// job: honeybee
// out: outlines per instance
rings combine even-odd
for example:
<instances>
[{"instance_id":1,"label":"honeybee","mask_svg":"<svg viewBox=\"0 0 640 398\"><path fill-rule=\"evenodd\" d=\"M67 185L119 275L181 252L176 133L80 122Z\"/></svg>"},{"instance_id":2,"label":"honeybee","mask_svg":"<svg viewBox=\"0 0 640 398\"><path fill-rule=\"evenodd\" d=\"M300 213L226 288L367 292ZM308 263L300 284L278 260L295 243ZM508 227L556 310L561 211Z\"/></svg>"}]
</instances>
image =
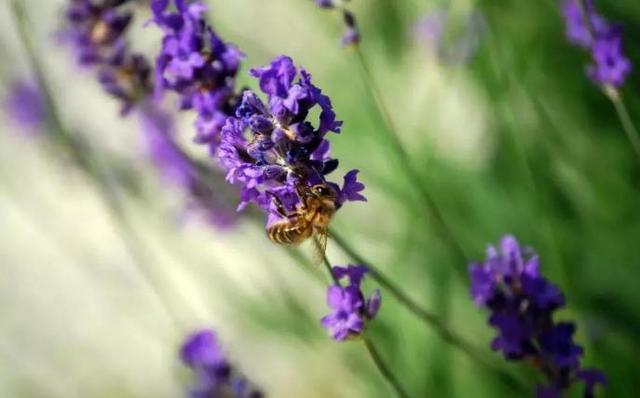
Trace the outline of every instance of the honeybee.
<instances>
[{"instance_id":1,"label":"honeybee","mask_svg":"<svg viewBox=\"0 0 640 398\"><path fill-rule=\"evenodd\" d=\"M299 198L299 203L296 209L292 212L286 210L279 198L273 196L277 212L283 219L269 226L266 231L270 240L279 244L297 245L313 236L315 240L315 247L316 251L314 261L318 262L323 260L328 238L328 227L332 217L336 211L336 192L326 184L317 184L312 186L298 187L296 191Z\"/></svg>"}]
</instances>

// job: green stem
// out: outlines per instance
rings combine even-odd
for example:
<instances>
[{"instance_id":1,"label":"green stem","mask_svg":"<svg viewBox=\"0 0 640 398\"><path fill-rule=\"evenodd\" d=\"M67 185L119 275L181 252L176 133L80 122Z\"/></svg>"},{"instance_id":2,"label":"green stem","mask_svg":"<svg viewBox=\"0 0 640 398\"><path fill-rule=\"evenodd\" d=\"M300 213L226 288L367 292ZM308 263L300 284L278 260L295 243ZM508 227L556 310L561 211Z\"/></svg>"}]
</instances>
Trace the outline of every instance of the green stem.
<instances>
[{"instance_id":1,"label":"green stem","mask_svg":"<svg viewBox=\"0 0 640 398\"><path fill-rule=\"evenodd\" d=\"M35 54L37 53L27 31L25 10L21 0L12 0L12 10L18 31L18 35L25 50L31 70L35 77L46 105L48 122L54 139L60 147L66 148L74 161L89 178L99 193L99 197L104 200L125 247L132 259L137 272L145 282L149 291L159 303L166 315L176 327L179 325L178 318L167 301L156 286L155 279L145 265L146 258L141 252L141 241L128 221L117 193L109 181L110 177L106 173L102 172L90 154L88 146L70 133L63 124L40 63Z\"/></svg>"},{"instance_id":2,"label":"green stem","mask_svg":"<svg viewBox=\"0 0 640 398\"><path fill-rule=\"evenodd\" d=\"M369 91L371 96L374 100L376 108L385 128L386 137L396 153L401 166L407 175L410 183L417 191L421 198L421 203L427 214L431 215L440 233L440 237L443 242L448 245L457 258L456 264L460 264L456 268L463 278L467 276L465 266L467 262L467 257L464 250L455 237L452 231L446 222L432 195L423 183L420 173L416 169L411 162L409 154L397 134L397 129L389 112L382 99L383 97L380 90L374 80L373 75L361 49L359 45L355 45L355 51L365 86Z\"/></svg>"},{"instance_id":3,"label":"green stem","mask_svg":"<svg viewBox=\"0 0 640 398\"><path fill-rule=\"evenodd\" d=\"M322 246L318 240L318 239L315 235L313 238L313 242L322 257L322 262L330 277L336 286L340 286L340 283L333 271L332 266L325 253Z\"/></svg>"},{"instance_id":4,"label":"green stem","mask_svg":"<svg viewBox=\"0 0 640 398\"><path fill-rule=\"evenodd\" d=\"M372 360L378 369L385 379L393 389L397 396L401 398L410 398L409 394L404 390L397 378L386 365L378 351L372 342L366 336L362 336L362 340Z\"/></svg>"},{"instance_id":5,"label":"green stem","mask_svg":"<svg viewBox=\"0 0 640 398\"><path fill-rule=\"evenodd\" d=\"M605 86L604 91L613 104L624 131L638 160L640 160L640 136L636 127L630 116L628 109L619 91L611 86Z\"/></svg>"},{"instance_id":6,"label":"green stem","mask_svg":"<svg viewBox=\"0 0 640 398\"><path fill-rule=\"evenodd\" d=\"M387 382L392 386L399 398L407 398L409 397L401 386L397 379L390 371L373 345L363 333L361 337L374 363ZM341 286L340 282L334 273L330 262L327 256L323 252L322 256L324 264L328 273L336 286ZM320 248L320 245L316 237L313 238L315 244Z\"/></svg>"}]
</instances>

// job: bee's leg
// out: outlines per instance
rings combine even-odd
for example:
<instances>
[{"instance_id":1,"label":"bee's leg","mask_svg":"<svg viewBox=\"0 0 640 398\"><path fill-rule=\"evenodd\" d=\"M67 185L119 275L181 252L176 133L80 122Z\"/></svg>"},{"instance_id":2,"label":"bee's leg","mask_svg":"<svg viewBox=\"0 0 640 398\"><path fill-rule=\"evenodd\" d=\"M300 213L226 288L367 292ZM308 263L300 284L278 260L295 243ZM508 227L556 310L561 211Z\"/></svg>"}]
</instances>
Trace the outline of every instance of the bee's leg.
<instances>
[{"instance_id":1,"label":"bee's leg","mask_svg":"<svg viewBox=\"0 0 640 398\"><path fill-rule=\"evenodd\" d=\"M300 205L301 210L307 210L307 199L306 201L307 196L303 191L301 186L297 185L296 188L296 193L298 197Z\"/></svg>"},{"instance_id":2,"label":"bee's leg","mask_svg":"<svg viewBox=\"0 0 640 398\"><path fill-rule=\"evenodd\" d=\"M292 218L293 214L288 213L283 204L280 198L276 195L270 192L266 192L271 198L276 207L276 213L282 218Z\"/></svg>"}]
</instances>

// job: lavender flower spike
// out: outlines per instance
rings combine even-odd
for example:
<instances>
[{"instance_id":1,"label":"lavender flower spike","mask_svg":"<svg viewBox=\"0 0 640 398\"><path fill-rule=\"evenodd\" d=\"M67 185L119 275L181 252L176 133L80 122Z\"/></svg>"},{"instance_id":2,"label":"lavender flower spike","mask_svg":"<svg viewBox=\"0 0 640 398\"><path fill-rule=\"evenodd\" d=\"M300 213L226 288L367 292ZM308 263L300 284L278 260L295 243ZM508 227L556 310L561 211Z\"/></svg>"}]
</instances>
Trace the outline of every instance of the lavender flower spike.
<instances>
[{"instance_id":1,"label":"lavender flower spike","mask_svg":"<svg viewBox=\"0 0 640 398\"><path fill-rule=\"evenodd\" d=\"M223 41L205 20L206 5L202 1L174 0L175 9L170 10L170 0L155 0L150 3L155 22L164 32L161 51L156 60L156 78L157 94L172 90L180 95L180 109L195 109L197 113L195 142L208 145L212 153L216 150L220 140L220 131L228 117L233 115L239 99L235 92L235 79L239 69L241 60L244 56L237 48Z\"/></svg>"},{"instance_id":2,"label":"lavender flower spike","mask_svg":"<svg viewBox=\"0 0 640 398\"><path fill-rule=\"evenodd\" d=\"M196 384L189 392L189 398L262 398L263 394L251 386L246 379L238 374L227 360L214 332L206 329L197 331L188 336L180 350L180 356L183 363L194 371L196 378Z\"/></svg>"},{"instance_id":3,"label":"lavender flower spike","mask_svg":"<svg viewBox=\"0 0 640 398\"><path fill-rule=\"evenodd\" d=\"M472 264L469 270L471 278L471 295L477 305L488 308L491 312L488 323L499 333L490 346L495 351L501 352L506 359L512 361L527 360L535 364L546 377L547 385L537 387L537 398L558 398L573 385L583 382L585 386L584 398L593 398L596 386L606 384L606 378L602 372L595 370L586 370L580 367L580 359L583 354L583 348L574 342L573 337L576 327L574 323L553 321L553 313L565 305L565 298L561 291L542 276L539 271L539 259L530 249L523 250L513 236L504 236L498 249L489 245L485 262L481 264Z\"/></svg>"},{"instance_id":4,"label":"lavender flower spike","mask_svg":"<svg viewBox=\"0 0 640 398\"><path fill-rule=\"evenodd\" d=\"M127 44L126 35L133 17L133 12L126 7L133 4L133 0L107 0L100 2L96 2L89 0L70 0L66 8L66 19L62 37L72 48L77 61L81 66L93 68L103 89L121 103L121 114L126 114L132 110L134 106L146 98L152 89L150 81L151 67L143 55L131 52Z\"/></svg>"},{"instance_id":5,"label":"lavender flower spike","mask_svg":"<svg viewBox=\"0 0 640 398\"><path fill-rule=\"evenodd\" d=\"M618 88L624 84L626 78L632 69L631 63L624 55L622 45L622 27L618 24L611 24L602 16L597 13L591 0L565 0L563 7L563 12L566 28L566 34L568 41L590 51L594 62L587 67L587 74L592 81L600 86Z\"/></svg>"},{"instance_id":6,"label":"lavender flower spike","mask_svg":"<svg viewBox=\"0 0 640 398\"><path fill-rule=\"evenodd\" d=\"M321 323L329 332L332 338L338 341L343 341L360 336L364 331L368 323L376 317L381 304L380 290L376 290L366 299L361 289L361 283L368 270L364 265L350 265L345 267L337 266L333 267L333 273L339 281L346 278L350 281L346 287L335 285L329 287L327 293L327 303L333 312L321 319Z\"/></svg>"},{"instance_id":7,"label":"lavender flower spike","mask_svg":"<svg viewBox=\"0 0 640 398\"><path fill-rule=\"evenodd\" d=\"M229 118L222 130L221 143L216 155L227 172L227 180L242 186L240 209L253 202L259 205L269 216L268 225L282 217L277 210L276 202L284 206L286 211L293 212L300 204L300 199L296 193L299 187L324 184L334 191L337 209L347 201L359 201L366 200L360 193L365 186L356 180L357 170L352 170L345 175L343 186L327 181L326 177L338 167L338 160L330 157L330 144L326 134L340 132L342 122L337 120L330 99L311 82L311 75L302 68L297 68L289 57L279 56L268 66L250 70L251 75L258 79L260 90L268 96L266 104L252 91L245 91L235 117ZM319 110L319 117L315 120L310 119L311 111Z\"/></svg>"}]
</instances>

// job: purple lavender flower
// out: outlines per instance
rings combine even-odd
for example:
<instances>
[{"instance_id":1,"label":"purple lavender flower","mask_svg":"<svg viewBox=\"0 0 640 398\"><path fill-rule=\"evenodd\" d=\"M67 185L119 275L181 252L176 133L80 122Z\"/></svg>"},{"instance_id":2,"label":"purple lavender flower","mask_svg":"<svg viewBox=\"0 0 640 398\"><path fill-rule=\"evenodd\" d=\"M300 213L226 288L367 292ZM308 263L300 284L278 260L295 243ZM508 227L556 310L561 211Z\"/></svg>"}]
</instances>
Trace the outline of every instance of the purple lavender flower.
<instances>
[{"instance_id":1,"label":"purple lavender flower","mask_svg":"<svg viewBox=\"0 0 640 398\"><path fill-rule=\"evenodd\" d=\"M177 187L186 194L188 200L187 209L202 215L216 227L227 227L235 223L237 217L234 211L218 199L212 188L208 186L203 176L199 175L197 167L191 161L180 149L175 141L175 126L173 118L166 112L150 101L146 101L139 109L138 117L143 135L144 146L149 157L157 169L167 182Z\"/></svg>"},{"instance_id":2,"label":"purple lavender flower","mask_svg":"<svg viewBox=\"0 0 640 398\"><path fill-rule=\"evenodd\" d=\"M154 91L152 79L153 70L146 58L140 54L131 52L128 46L126 33L134 14L126 10L127 4L133 4L133 0L104 0L100 2L94 2L90 0L71 0L66 10L67 25L62 35L73 47L80 63L94 70L103 89L121 103L121 114L126 115L135 109L141 126L146 152L154 165L167 182L181 189L188 199L187 210L203 215L207 221L218 227L225 227L233 224L237 218L234 212L219 199L196 165L180 150L175 141L175 131L173 118L150 100ZM168 5L168 1L154 1L152 5L158 24L162 21L172 26L179 23L176 18L163 12ZM189 5L189 12L198 15L198 5ZM197 96L196 100L202 100L207 97L205 93ZM176 1L183 7L188 7L183 1ZM165 36L165 46L167 41L171 41Z\"/></svg>"},{"instance_id":3,"label":"purple lavender flower","mask_svg":"<svg viewBox=\"0 0 640 398\"><path fill-rule=\"evenodd\" d=\"M336 119L330 99L311 83L311 75L303 69L296 68L289 56L276 57L269 66L250 70L251 75L258 79L260 88L267 96L266 104L253 92L246 90L234 117L228 119L221 132L222 140L216 155L227 172L227 181L242 185L240 210L253 201L268 213L272 221L278 219L275 202L279 202L289 211L294 211L300 202L300 198L296 195L298 187L325 184L335 193L337 208L347 201L367 200L360 193L365 187L356 180L357 170L350 171L345 177L342 188L326 180L326 176L337 168L338 160L330 157L330 144L326 137L329 132L339 133L342 123ZM314 109L320 110L318 120L311 120L310 115Z\"/></svg>"},{"instance_id":4,"label":"purple lavender flower","mask_svg":"<svg viewBox=\"0 0 640 398\"><path fill-rule=\"evenodd\" d=\"M332 338L338 341L342 341L358 337L364 332L368 322L374 319L380 307L381 301L380 291L376 290L366 299L361 289L361 284L365 275L369 270L363 265L350 265L345 267L335 266L333 272L338 281L346 278L350 281L347 286L333 285L328 288L327 295L327 303L332 310L330 314L321 319L321 323L329 332Z\"/></svg>"},{"instance_id":5,"label":"purple lavender flower","mask_svg":"<svg viewBox=\"0 0 640 398\"><path fill-rule=\"evenodd\" d=\"M197 133L195 139L197 143L209 145L211 152L215 152L220 140L219 134L228 116L233 116L238 100L235 90L235 80L243 54L235 47L221 40L204 18L206 7L202 1L174 0L175 10L170 11L170 0L154 0L151 4L155 22L164 32L161 52L156 61L156 84L159 94L163 91L173 91L180 95L180 104L182 109L195 109L197 114L195 125Z\"/></svg>"},{"instance_id":6,"label":"purple lavender flower","mask_svg":"<svg viewBox=\"0 0 640 398\"><path fill-rule=\"evenodd\" d=\"M622 51L622 38L620 29L616 28L611 28L607 34L598 36L593 43L592 52L594 63L588 67L588 76L595 82L601 85L609 85L615 87L619 87L623 85L627 75L631 72L631 63L624 55Z\"/></svg>"},{"instance_id":7,"label":"purple lavender flower","mask_svg":"<svg viewBox=\"0 0 640 398\"><path fill-rule=\"evenodd\" d=\"M39 87L34 83L21 80L17 80L10 85L8 93L4 101L4 106L6 114L16 125L20 130L30 133L36 133L42 128L46 120L47 114L45 102Z\"/></svg>"},{"instance_id":8,"label":"purple lavender flower","mask_svg":"<svg viewBox=\"0 0 640 398\"><path fill-rule=\"evenodd\" d=\"M132 18L132 12L120 8L131 0L105 0L97 3L91 0L70 0L65 13L67 25L62 37L73 46L77 60L82 65L90 65L103 62L111 56L114 47L121 40L124 33L129 26Z\"/></svg>"},{"instance_id":9,"label":"purple lavender flower","mask_svg":"<svg viewBox=\"0 0 640 398\"><path fill-rule=\"evenodd\" d=\"M132 12L126 9L127 5L134 2L130 0L106 0L99 2L95 2L88 0L71 0L66 9L66 25L62 33L63 38L72 48L79 64L91 68L96 71L99 81L106 92L121 102L121 114L127 114L135 105L148 96L152 89L150 79L151 69L145 57L140 54L133 53L129 50L125 35L133 18Z\"/></svg>"},{"instance_id":10,"label":"purple lavender flower","mask_svg":"<svg viewBox=\"0 0 640 398\"><path fill-rule=\"evenodd\" d=\"M619 87L623 85L626 78L632 68L631 62L624 56L622 42L622 27L618 24L609 24L606 19L597 13L591 0L567 0L563 3L563 13L565 20L567 38L569 42L590 50L594 62L587 67L587 73L590 79L597 84L603 86ZM583 7L579 4L583 1Z\"/></svg>"},{"instance_id":11,"label":"purple lavender flower","mask_svg":"<svg viewBox=\"0 0 640 398\"><path fill-rule=\"evenodd\" d=\"M594 11L592 0L584 0L585 8L583 13L578 0L566 0L563 4L562 11L565 19L566 35L569 42L577 45L586 49L591 47L593 40L591 28L596 36L607 33L609 26L605 19ZM586 16L590 19L589 23L585 20Z\"/></svg>"},{"instance_id":12,"label":"purple lavender flower","mask_svg":"<svg viewBox=\"0 0 640 398\"><path fill-rule=\"evenodd\" d=\"M209 330L201 330L193 333L187 337L180 350L180 356L184 364L193 370L197 377L196 385L189 392L189 397L194 398L261 398L263 394L251 386L245 378L237 374L226 358L214 332Z\"/></svg>"},{"instance_id":13,"label":"purple lavender flower","mask_svg":"<svg viewBox=\"0 0 640 398\"><path fill-rule=\"evenodd\" d=\"M490 245L487 251L487 258L483 264L472 264L469 270L471 278L471 295L477 305L487 307L491 312L489 324L498 331L498 335L491 344L492 349L502 353L507 360L530 360L547 376L548 385L538 387L537 394L539 398L559 397L574 384L584 382L586 386L585 397L592 397L596 385L606 383L604 375L597 371L586 371L580 367L580 359L583 354L583 349L573 341L576 325L569 322L554 322L553 313L565 304L564 296L556 286L548 282L539 272L539 261L537 255L528 249L522 250L516 239L511 236L504 236L498 249Z\"/></svg>"}]
</instances>

